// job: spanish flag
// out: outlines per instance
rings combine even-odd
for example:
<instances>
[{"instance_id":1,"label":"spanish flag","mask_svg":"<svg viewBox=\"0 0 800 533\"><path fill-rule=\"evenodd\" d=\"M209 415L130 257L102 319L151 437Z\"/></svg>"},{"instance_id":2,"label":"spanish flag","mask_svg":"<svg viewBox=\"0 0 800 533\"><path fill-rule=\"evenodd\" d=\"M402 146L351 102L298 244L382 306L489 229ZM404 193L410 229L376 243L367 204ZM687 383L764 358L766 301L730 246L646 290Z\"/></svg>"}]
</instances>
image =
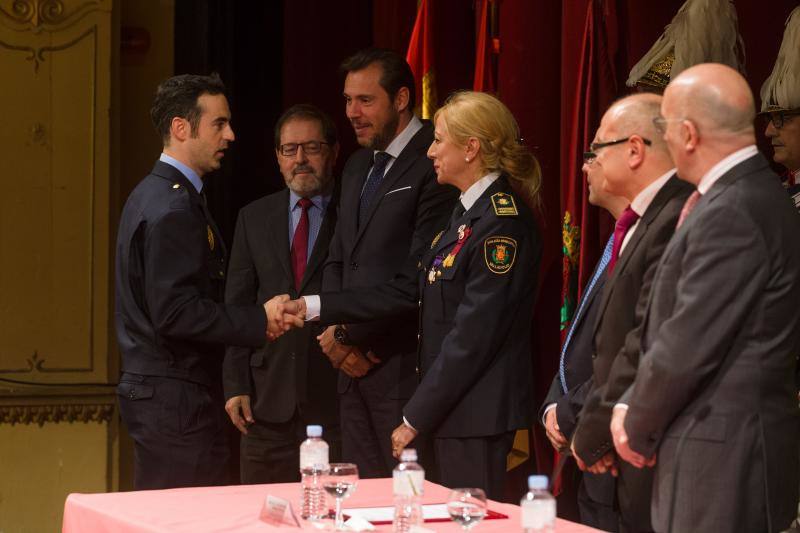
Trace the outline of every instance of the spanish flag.
<instances>
[{"instance_id":1,"label":"spanish flag","mask_svg":"<svg viewBox=\"0 0 800 533\"><path fill-rule=\"evenodd\" d=\"M418 10L408 49L406 59L414 74L416 82L416 107L415 111L422 119L431 119L437 108L436 84L433 67L433 30L431 10L431 0L420 0L418 4Z\"/></svg>"}]
</instances>

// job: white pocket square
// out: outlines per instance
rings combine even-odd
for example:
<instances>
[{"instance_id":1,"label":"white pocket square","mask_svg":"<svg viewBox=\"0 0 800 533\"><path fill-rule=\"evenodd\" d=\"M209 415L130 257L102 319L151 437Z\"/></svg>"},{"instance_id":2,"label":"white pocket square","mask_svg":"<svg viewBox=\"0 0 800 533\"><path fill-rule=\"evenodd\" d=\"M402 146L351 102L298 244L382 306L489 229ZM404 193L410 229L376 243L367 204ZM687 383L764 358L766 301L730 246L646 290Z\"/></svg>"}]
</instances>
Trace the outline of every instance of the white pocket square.
<instances>
[{"instance_id":1,"label":"white pocket square","mask_svg":"<svg viewBox=\"0 0 800 533\"><path fill-rule=\"evenodd\" d=\"M388 192L383 196L387 196L396 192L402 191L405 190L409 190L413 188L411 186L407 186L405 187L399 188Z\"/></svg>"}]
</instances>

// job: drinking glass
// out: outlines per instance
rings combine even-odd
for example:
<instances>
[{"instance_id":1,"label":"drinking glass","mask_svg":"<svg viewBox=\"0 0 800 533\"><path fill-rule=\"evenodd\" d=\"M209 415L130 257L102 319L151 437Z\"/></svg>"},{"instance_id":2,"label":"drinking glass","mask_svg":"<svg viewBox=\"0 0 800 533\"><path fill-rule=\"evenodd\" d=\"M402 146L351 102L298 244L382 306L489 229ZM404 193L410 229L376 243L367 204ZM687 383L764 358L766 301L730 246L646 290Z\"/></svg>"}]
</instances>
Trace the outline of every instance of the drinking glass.
<instances>
[{"instance_id":1,"label":"drinking glass","mask_svg":"<svg viewBox=\"0 0 800 533\"><path fill-rule=\"evenodd\" d=\"M342 500L350 496L355 489L359 478L357 465L349 463L331 463L329 466L329 471L323 483L323 487L327 493L334 497L336 506L335 525L335 530L340 531L345 530L345 527L342 512Z\"/></svg>"},{"instance_id":2,"label":"drinking glass","mask_svg":"<svg viewBox=\"0 0 800 533\"><path fill-rule=\"evenodd\" d=\"M483 490L478 488L458 488L452 490L449 495L447 505L448 512L452 520L461 525L463 531L468 531L480 522L486 514L487 503L485 494Z\"/></svg>"}]
</instances>

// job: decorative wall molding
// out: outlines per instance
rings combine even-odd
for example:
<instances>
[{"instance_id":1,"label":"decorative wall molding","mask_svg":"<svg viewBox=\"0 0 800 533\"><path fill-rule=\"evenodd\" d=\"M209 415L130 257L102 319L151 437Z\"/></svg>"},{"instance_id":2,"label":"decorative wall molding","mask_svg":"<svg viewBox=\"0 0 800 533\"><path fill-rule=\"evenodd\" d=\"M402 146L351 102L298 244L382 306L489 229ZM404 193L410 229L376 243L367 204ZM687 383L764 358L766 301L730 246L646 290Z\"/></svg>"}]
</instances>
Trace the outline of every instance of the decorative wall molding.
<instances>
[{"instance_id":1,"label":"decorative wall molding","mask_svg":"<svg viewBox=\"0 0 800 533\"><path fill-rule=\"evenodd\" d=\"M110 423L115 415L117 403L115 389L113 384L75 385L39 385L0 380L0 424L37 424L42 427L45 423L76 422Z\"/></svg>"},{"instance_id":2,"label":"decorative wall molding","mask_svg":"<svg viewBox=\"0 0 800 533\"><path fill-rule=\"evenodd\" d=\"M115 404L44 404L42 405L0 405L0 424L37 424L42 427L45 423L74 422L87 422L110 423L115 412Z\"/></svg>"},{"instance_id":3,"label":"decorative wall molding","mask_svg":"<svg viewBox=\"0 0 800 533\"><path fill-rule=\"evenodd\" d=\"M16 31L31 31L36 34L45 31L52 32L66 29L74 25L90 13L100 10L100 0L95 0L84 2L71 10L67 10L62 0L13 0L9 9L4 9L0 4L0 23Z\"/></svg>"},{"instance_id":4,"label":"decorative wall molding","mask_svg":"<svg viewBox=\"0 0 800 533\"><path fill-rule=\"evenodd\" d=\"M22 46L9 43L0 40L0 46L10 50L23 52L27 53L26 60L33 61L34 73L38 74L39 64L45 61L44 52L54 52L68 49L82 40L89 35L93 36L95 43L95 55L96 53L96 36L97 28L96 24L75 38L65 43L54 46L43 46L35 48L30 46Z\"/></svg>"}]
</instances>

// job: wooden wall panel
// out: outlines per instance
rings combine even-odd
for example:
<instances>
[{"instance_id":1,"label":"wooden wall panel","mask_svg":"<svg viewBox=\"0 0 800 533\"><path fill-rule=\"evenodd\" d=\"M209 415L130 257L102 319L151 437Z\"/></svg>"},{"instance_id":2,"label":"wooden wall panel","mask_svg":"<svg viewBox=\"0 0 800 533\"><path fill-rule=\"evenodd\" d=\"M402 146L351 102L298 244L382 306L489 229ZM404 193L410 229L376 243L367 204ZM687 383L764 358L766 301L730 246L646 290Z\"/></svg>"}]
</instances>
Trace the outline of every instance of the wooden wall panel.
<instances>
[{"instance_id":1,"label":"wooden wall panel","mask_svg":"<svg viewBox=\"0 0 800 533\"><path fill-rule=\"evenodd\" d=\"M3 192L0 203L0 374L38 382L107 382L109 335L111 331L110 282L113 276L109 232L112 133L111 124L113 36L111 0L0 0L0 72L4 73L2 101L12 104L0 130L0 158L6 168L0 175Z\"/></svg>"}]
</instances>

